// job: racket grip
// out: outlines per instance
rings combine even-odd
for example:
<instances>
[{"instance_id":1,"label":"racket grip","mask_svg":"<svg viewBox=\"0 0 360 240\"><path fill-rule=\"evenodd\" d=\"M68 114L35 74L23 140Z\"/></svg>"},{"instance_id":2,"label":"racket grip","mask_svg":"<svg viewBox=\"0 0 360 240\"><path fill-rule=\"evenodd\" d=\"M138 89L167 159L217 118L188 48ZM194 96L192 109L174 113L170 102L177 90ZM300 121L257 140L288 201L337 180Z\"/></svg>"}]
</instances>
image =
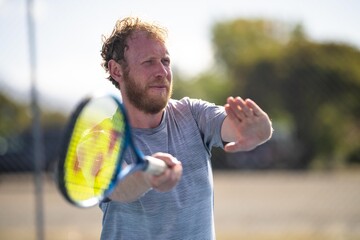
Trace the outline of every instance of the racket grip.
<instances>
[{"instance_id":1,"label":"racket grip","mask_svg":"<svg viewBox=\"0 0 360 240\"><path fill-rule=\"evenodd\" d=\"M151 174L156 175L160 175L166 170L167 166L165 162L159 159L155 158L151 156L145 156L144 158L147 162L147 166L144 171Z\"/></svg>"}]
</instances>

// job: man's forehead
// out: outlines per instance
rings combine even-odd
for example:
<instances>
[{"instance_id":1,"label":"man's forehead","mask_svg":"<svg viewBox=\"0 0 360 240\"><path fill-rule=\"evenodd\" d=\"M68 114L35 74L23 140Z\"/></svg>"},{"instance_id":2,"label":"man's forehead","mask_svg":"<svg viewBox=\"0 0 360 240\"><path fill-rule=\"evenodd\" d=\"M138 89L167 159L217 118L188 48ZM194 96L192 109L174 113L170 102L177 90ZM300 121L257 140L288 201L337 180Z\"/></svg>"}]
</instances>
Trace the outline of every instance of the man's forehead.
<instances>
[{"instance_id":1,"label":"man's forehead","mask_svg":"<svg viewBox=\"0 0 360 240\"><path fill-rule=\"evenodd\" d=\"M146 50L152 50L152 51L157 50L156 52L163 52L163 54L168 54L167 47L166 49L166 44L160 40L150 35L146 32L142 31L138 31L133 33L131 37L128 40L127 46L128 45L127 51L134 51L138 53L139 55L142 51L140 50L144 50L143 52L147 52ZM150 49L149 47L150 44L153 47Z\"/></svg>"},{"instance_id":2,"label":"man's forehead","mask_svg":"<svg viewBox=\"0 0 360 240\"><path fill-rule=\"evenodd\" d=\"M128 44L132 43L147 42L151 41L158 42L164 44L165 44L165 40L160 38L161 37L157 37L156 34L144 31L139 30L132 33L128 40Z\"/></svg>"}]
</instances>

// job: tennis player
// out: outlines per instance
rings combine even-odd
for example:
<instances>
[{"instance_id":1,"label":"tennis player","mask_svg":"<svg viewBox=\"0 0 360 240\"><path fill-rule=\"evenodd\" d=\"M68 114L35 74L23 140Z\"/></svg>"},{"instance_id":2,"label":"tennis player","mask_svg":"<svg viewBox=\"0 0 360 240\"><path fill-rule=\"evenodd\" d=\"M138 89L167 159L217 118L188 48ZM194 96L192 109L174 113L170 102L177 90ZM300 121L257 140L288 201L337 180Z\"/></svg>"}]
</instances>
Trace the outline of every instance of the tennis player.
<instances>
[{"instance_id":1,"label":"tennis player","mask_svg":"<svg viewBox=\"0 0 360 240\"><path fill-rule=\"evenodd\" d=\"M272 126L268 116L253 100L236 97L229 97L224 106L217 106L206 101L185 97L179 100L171 99L173 81L170 55L166 45L167 30L161 26L136 18L128 17L117 22L110 37L105 37L101 53L104 68L109 74L108 79L120 90L124 104L127 110L134 137L135 144L146 155L151 155L164 161L169 167L161 176L153 176L140 171L121 182L111 196L100 204L103 214L103 226L101 239L105 240L118 239L167 239L215 239L215 233L213 207L213 179L210 159L212 147L221 147L230 152L251 150L268 140L272 134ZM128 163L134 161L134 154L128 150L126 157Z\"/></svg>"}]
</instances>

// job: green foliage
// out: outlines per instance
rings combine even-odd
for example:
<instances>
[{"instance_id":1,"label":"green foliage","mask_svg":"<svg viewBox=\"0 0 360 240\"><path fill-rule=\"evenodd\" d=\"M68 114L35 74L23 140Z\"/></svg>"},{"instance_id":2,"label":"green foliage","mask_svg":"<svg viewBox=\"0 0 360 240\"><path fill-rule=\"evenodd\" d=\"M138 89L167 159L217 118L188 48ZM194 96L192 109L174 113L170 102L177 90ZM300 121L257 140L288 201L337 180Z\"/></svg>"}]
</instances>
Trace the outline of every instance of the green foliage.
<instances>
[{"instance_id":1,"label":"green foliage","mask_svg":"<svg viewBox=\"0 0 360 240\"><path fill-rule=\"evenodd\" d=\"M212 29L217 68L212 69L190 80L184 80L178 75L175 79L175 97L188 96L203 98L222 105L229 95L253 98L270 116L279 131L275 128L275 137L280 138L286 137L285 141L292 142L297 146L298 154L284 155L282 161L291 161L291 158L296 158L297 167L307 168L314 165L314 161L323 166L335 166L357 161L360 150L360 50L344 44L334 43L319 43L309 40L306 33L301 25L291 25L273 21L236 19L229 21L216 23ZM220 72L213 69L225 69Z\"/></svg>"},{"instance_id":2,"label":"green foliage","mask_svg":"<svg viewBox=\"0 0 360 240\"><path fill-rule=\"evenodd\" d=\"M216 23L212 29L213 35L212 39L217 65L205 72L190 79L183 77L174 70L174 90L173 97L178 99L186 96L208 100L220 105L224 104L228 96L240 96L253 99L270 115L275 127L274 137L297 146L298 153L289 150L286 155L279 156L283 162L296 158L297 166L305 168L313 165L332 166L360 162L360 50L345 44L333 43L319 43L309 40L301 25L291 25L274 21L237 19ZM0 136L20 131L31 126L30 107L16 103L4 95L0 93ZM63 125L67 119L60 113L42 112L42 125Z\"/></svg>"},{"instance_id":3,"label":"green foliage","mask_svg":"<svg viewBox=\"0 0 360 240\"><path fill-rule=\"evenodd\" d=\"M274 121L282 122L294 127L293 137L302 149L301 158L301 166L305 167L310 166L313 159L321 159L331 165L331 161L345 162L352 152L360 148L360 83L360 52L356 49L343 44L327 43L317 43L309 41L299 25L285 33L279 34L280 30L275 29L282 25L262 20L249 21L241 19L214 25L214 45L221 63L225 64L232 75L233 95L240 91L243 96L252 98L268 112Z\"/></svg>"},{"instance_id":4,"label":"green foliage","mask_svg":"<svg viewBox=\"0 0 360 240\"><path fill-rule=\"evenodd\" d=\"M31 127L32 122L31 109L30 105L25 105L17 102L6 96L6 94L0 92L0 136L9 136L23 132ZM63 126L67 120L65 116L61 112L57 112L43 111L41 114L41 125L45 128L49 126Z\"/></svg>"},{"instance_id":5,"label":"green foliage","mask_svg":"<svg viewBox=\"0 0 360 240\"><path fill-rule=\"evenodd\" d=\"M0 136L3 135L7 135L11 133L20 131L25 129L30 124L30 120L27 109L27 106L17 104L6 96L0 93Z\"/></svg>"},{"instance_id":6,"label":"green foliage","mask_svg":"<svg viewBox=\"0 0 360 240\"><path fill-rule=\"evenodd\" d=\"M277 74L278 88L285 104L285 109L293 115L296 122L297 130L296 134L307 151L306 158L302 161L309 166L311 159L319 158L331 165L337 162L345 162L351 152L360 147L360 129L357 123L359 122L360 92L360 77L358 68L360 61L360 51L343 45L333 44L302 43L304 44L289 45L286 49L287 53L283 60L278 63L278 69L284 69L283 73Z\"/></svg>"},{"instance_id":7,"label":"green foliage","mask_svg":"<svg viewBox=\"0 0 360 240\"><path fill-rule=\"evenodd\" d=\"M175 74L174 88L174 92L173 97L177 99L187 96L194 98L203 99L220 105L224 105L228 96L231 91L232 84L229 80L227 76L220 70L216 71L211 71L205 72L189 80L182 79L180 76Z\"/></svg>"},{"instance_id":8,"label":"green foliage","mask_svg":"<svg viewBox=\"0 0 360 240\"><path fill-rule=\"evenodd\" d=\"M279 53L283 44L288 37L288 34L282 31L278 25L274 23L261 20L250 20L238 19L233 21L215 24L213 28L213 41L216 54L218 60L223 61L230 71L238 69L246 70L250 66L256 63L260 60L269 59L273 59L279 57Z\"/></svg>"}]
</instances>

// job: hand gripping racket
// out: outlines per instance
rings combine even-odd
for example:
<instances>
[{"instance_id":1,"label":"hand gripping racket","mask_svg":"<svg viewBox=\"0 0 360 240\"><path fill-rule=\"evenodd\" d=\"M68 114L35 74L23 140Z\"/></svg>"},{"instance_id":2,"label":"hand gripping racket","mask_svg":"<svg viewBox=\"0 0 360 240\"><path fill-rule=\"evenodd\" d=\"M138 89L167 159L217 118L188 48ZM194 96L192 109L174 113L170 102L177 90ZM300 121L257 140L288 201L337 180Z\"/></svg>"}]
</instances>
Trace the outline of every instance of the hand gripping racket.
<instances>
[{"instance_id":1,"label":"hand gripping racket","mask_svg":"<svg viewBox=\"0 0 360 240\"><path fill-rule=\"evenodd\" d=\"M66 130L63 145L60 152L60 158L58 163L57 174L58 185L61 193L71 204L81 207L90 207L97 204L112 193L117 183L136 171L144 171L154 175L160 175L167 167L164 161L155 158L150 156L146 156L134 145L125 109L123 105L118 98L112 95L105 95L101 96L93 96L83 99L72 114ZM128 147L132 149L136 156L136 163L129 163L125 161L124 156L125 151Z\"/></svg>"}]
</instances>

